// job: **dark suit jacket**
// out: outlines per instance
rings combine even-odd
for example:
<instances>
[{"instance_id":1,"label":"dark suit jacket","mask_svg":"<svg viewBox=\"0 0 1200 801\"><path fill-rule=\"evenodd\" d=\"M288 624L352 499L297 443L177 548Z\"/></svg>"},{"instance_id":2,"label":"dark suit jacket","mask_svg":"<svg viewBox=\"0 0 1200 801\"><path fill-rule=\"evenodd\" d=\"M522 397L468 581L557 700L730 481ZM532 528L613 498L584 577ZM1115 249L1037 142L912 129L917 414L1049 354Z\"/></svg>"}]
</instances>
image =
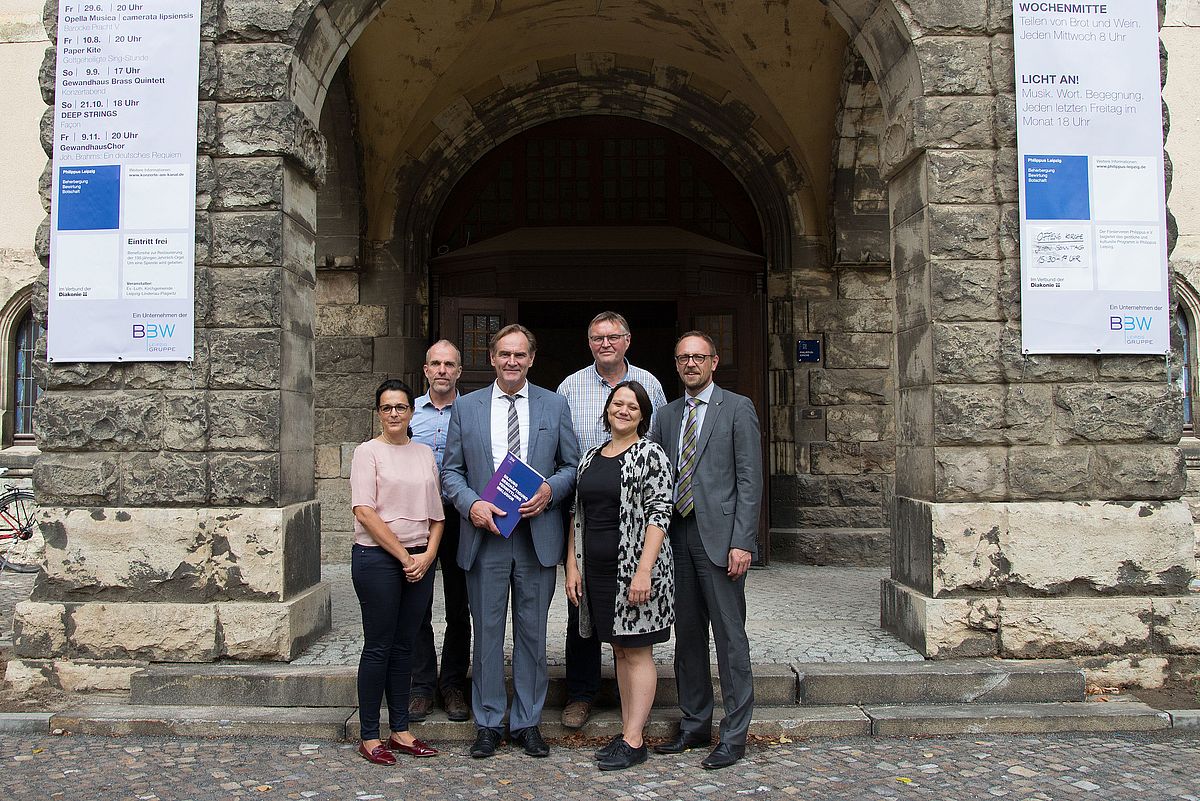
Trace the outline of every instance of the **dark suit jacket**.
<instances>
[{"instance_id":1,"label":"dark suit jacket","mask_svg":"<svg viewBox=\"0 0 1200 801\"><path fill-rule=\"evenodd\" d=\"M751 399L715 386L705 414L698 444L697 462L693 479L694 513L698 529L708 557L716 565L727 566L729 549L739 548L757 555L757 537L763 485L761 443L758 419ZM679 398L657 411L649 438L661 444L678 473L680 427L686 411L685 398Z\"/></svg>"},{"instance_id":2,"label":"dark suit jacket","mask_svg":"<svg viewBox=\"0 0 1200 801\"><path fill-rule=\"evenodd\" d=\"M562 562L565 545L562 515L554 509L571 498L579 459L579 446L572 426L570 410L564 397L529 383L529 441L526 445L527 462L547 479L552 491L551 505L541 514L529 520L536 552L541 565L548 567ZM483 537L497 536L489 531L478 529L469 520L470 507L476 502L494 473L491 445L491 408L493 384L461 397L454 405L448 430L441 475L443 496L450 500L462 517L457 562L464 570L471 569Z\"/></svg>"}]
</instances>

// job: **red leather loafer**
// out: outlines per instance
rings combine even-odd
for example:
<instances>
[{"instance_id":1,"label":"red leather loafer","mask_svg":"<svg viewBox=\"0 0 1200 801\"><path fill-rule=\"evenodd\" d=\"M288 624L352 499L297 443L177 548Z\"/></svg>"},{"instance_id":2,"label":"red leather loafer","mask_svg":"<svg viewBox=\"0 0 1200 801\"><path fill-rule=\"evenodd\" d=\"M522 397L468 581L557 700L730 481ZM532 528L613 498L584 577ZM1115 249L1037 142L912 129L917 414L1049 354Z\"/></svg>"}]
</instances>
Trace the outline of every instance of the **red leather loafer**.
<instances>
[{"instance_id":1,"label":"red leather loafer","mask_svg":"<svg viewBox=\"0 0 1200 801\"><path fill-rule=\"evenodd\" d=\"M438 755L439 751L415 737L411 745L405 745L392 736L387 743L387 747L393 751L407 754L414 757L430 757Z\"/></svg>"},{"instance_id":2,"label":"red leather loafer","mask_svg":"<svg viewBox=\"0 0 1200 801\"><path fill-rule=\"evenodd\" d=\"M396 764L396 759L386 746L380 745L368 750L361 742L358 748L358 753L365 759L375 764L391 766Z\"/></svg>"}]
</instances>

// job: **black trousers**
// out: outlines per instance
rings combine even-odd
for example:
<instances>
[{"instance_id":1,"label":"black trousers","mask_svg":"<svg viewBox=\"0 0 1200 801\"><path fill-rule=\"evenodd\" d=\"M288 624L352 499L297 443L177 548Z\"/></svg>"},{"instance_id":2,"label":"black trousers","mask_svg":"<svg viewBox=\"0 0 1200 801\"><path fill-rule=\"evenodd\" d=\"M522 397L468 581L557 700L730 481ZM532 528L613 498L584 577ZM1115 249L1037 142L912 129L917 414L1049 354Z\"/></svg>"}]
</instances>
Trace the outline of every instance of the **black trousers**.
<instances>
[{"instance_id":1,"label":"black trousers","mask_svg":"<svg viewBox=\"0 0 1200 801\"><path fill-rule=\"evenodd\" d=\"M442 578L446 626L442 646L441 670L439 677L432 618L432 592L413 646L411 695L433 699L436 689L444 693L447 689L456 688L465 692L471 653L471 618L464 571L458 566L456 558L459 540L460 516L452 505L444 504L445 522L437 559Z\"/></svg>"},{"instance_id":2,"label":"black trousers","mask_svg":"<svg viewBox=\"0 0 1200 801\"><path fill-rule=\"evenodd\" d=\"M352 549L352 581L360 604L365 642L358 669L357 688L362 741L379 738L381 703L386 696L390 729L395 732L407 731L411 649L424 612L432 598L434 571L430 570L418 583L406 581L401 562L383 548L355 544ZM409 553L422 554L425 548L409 548Z\"/></svg>"},{"instance_id":3,"label":"black trousers","mask_svg":"<svg viewBox=\"0 0 1200 801\"><path fill-rule=\"evenodd\" d=\"M579 633L579 608L567 601L568 616L565 649L565 677L568 702L575 701L591 702L599 690L601 675L601 642L596 636L582 637ZM564 508L564 527L570 524L570 512Z\"/></svg>"}]
</instances>

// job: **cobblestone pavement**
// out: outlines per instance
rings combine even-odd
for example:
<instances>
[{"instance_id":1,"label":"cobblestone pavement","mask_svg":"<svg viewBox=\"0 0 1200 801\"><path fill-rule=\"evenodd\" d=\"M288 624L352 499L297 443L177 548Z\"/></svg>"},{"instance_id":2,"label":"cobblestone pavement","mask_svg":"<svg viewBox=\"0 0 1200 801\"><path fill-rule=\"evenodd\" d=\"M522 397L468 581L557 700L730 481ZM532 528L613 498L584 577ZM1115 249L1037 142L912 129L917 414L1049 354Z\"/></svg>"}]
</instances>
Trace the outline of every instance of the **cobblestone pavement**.
<instances>
[{"instance_id":1,"label":"cobblestone pavement","mask_svg":"<svg viewBox=\"0 0 1200 801\"><path fill-rule=\"evenodd\" d=\"M138 799L142 801L209 801L217 799L295 799L371 801L389 799L643 799L691 801L695 799L937 799L941 801L1006 798L1042 801L1090 798L1112 800L1200 799L1200 740L1169 733L1154 735L979 736L927 739L853 739L751 745L746 758L734 768L708 773L697 766L703 751L671 757L653 755L645 765L608 774L595 769L589 748L553 747L547 759L530 759L509 746L489 760L471 760L459 744L434 759L414 760L403 757L396 767L368 765L349 745L280 740L268 746L249 740L163 740L135 737L108 738L81 736L21 738L0 734L0 799Z\"/></svg>"},{"instance_id":2,"label":"cobblestone pavement","mask_svg":"<svg viewBox=\"0 0 1200 801\"><path fill-rule=\"evenodd\" d=\"M748 630L752 660L755 664L801 662L921 661L922 656L879 627L879 583L887 574L886 568L845 568L778 564L752 571L747 582ZM312 646L292 664L356 664L361 650L361 618L351 583L349 564L324 564L322 577L332 585L333 626L331 631ZM550 665L563 665L567 602L560 587L550 610L548 656ZM439 574L435 595L434 632L439 644L444 620ZM672 664L674 640L655 647L655 659L661 664ZM612 663L611 649L604 648L605 664ZM507 652L511 656L511 634L509 630Z\"/></svg>"}]
</instances>

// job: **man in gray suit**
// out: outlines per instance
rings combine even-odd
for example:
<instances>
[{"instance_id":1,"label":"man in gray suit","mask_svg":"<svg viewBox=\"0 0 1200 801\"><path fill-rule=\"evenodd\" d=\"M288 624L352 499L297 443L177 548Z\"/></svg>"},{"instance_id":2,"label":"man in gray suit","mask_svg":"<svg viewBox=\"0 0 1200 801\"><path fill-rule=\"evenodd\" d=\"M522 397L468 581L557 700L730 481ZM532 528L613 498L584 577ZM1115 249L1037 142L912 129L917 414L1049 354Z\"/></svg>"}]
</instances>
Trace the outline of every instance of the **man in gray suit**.
<instances>
[{"instance_id":1,"label":"man in gray suit","mask_svg":"<svg viewBox=\"0 0 1200 801\"><path fill-rule=\"evenodd\" d=\"M719 360L713 340L704 332L690 331L678 340L675 350L676 369L686 389L685 395L657 412L650 436L661 445L676 465L675 509L669 533L675 561L676 593L675 672L682 718L676 737L654 749L659 753L675 754L710 744L714 699L709 662L709 626L715 639L718 668L725 709L718 744L700 764L712 770L733 765L743 756L753 708L753 681L746 630L745 575L755 553L762 492L761 432L753 405L749 398L719 388L712 379Z\"/></svg>"},{"instance_id":2,"label":"man in gray suit","mask_svg":"<svg viewBox=\"0 0 1200 801\"><path fill-rule=\"evenodd\" d=\"M569 500L574 485L579 452L566 399L525 380L536 353L536 337L526 328L516 324L503 327L490 341L490 358L497 377L495 383L462 397L453 407L442 468L442 491L463 517L457 559L466 576L474 632L472 708L478 734L470 752L476 759L493 756L501 740L507 700L504 665L505 628L510 589L512 598L514 695L509 720L510 738L531 756L544 757L549 750L538 728L547 689L546 634L548 609L555 590L557 564L563 561L565 541L561 514L545 512ZM508 538L501 536L494 520L505 512L479 497L503 459L511 451L546 478L539 489L518 511L522 519Z\"/></svg>"}]
</instances>

